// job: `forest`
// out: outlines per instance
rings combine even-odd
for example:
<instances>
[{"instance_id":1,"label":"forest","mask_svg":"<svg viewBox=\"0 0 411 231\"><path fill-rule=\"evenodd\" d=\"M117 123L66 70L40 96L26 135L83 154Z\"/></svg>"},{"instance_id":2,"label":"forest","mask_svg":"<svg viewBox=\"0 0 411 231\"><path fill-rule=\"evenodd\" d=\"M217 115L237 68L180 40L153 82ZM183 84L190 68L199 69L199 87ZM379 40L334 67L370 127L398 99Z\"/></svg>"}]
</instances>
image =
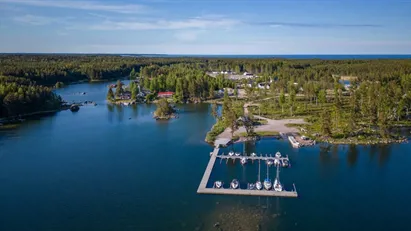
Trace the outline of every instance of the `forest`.
<instances>
[{"instance_id":1,"label":"forest","mask_svg":"<svg viewBox=\"0 0 411 231\"><path fill-rule=\"evenodd\" d=\"M24 78L8 77L0 77L0 118L7 117L17 116L29 113L37 112L42 111L50 111L59 109L61 104L61 98L54 93L51 88L45 87L46 86L37 85L33 82L29 80Z\"/></svg>"},{"instance_id":2,"label":"forest","mask_svg":"<svg viewBox=\"0 0 411 231\"><path fill-rule=\"evenodd\" d=\"M176 58L154 57L126 57L114 55L0 55L0 76L8 76L2 77L0 91L1 117L19 114L19 113L52 107L58 99L47 86L53 86L57 83L67 84L79 81L100 81L128 77L139 80L142 89L148 89L152 92L169 91L175 92L173 99L176 103L184 102L188 99L195 101L214 99L216 91L226 87L235 89L235 104L240 105L246 101L253 101L260 106L249 110L271 118L302 117L312 124L310 130L331 138L348 137L370 134L377 134L381 137L390 137L388 131L390 127L406 124L410 116L411 102L411 59L339 60L328 60L312 59L306 60L267 58L262 59L228 58L194 58L186 57ZM231 71L241 75L245 71L259 76L251 80L229 80L222 74L212 77L208 73L214 71ZM257 83L270 82L270 89L257 88ZM246 98L237 99L239 88L245 92ZM134 84L130 89L134 95L138 93ZM344 79L349 79L349 87L344 86Z\"/></svg>"}]
</instances>

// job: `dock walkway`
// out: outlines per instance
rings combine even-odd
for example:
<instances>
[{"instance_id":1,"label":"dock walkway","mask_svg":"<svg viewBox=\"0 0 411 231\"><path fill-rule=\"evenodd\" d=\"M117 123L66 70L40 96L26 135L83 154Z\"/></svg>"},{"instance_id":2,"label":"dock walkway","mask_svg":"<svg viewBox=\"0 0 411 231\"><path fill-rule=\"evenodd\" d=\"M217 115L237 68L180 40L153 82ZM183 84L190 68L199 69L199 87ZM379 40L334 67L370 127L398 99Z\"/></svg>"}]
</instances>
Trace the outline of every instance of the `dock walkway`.
<instances>
[{"instance_id":1,"label":"dock walkway","mask_svg":"<svg viewBox=\"0 0 411 231\"><path fill-rule=\"evenodd\" d=\"M222 158L239 159L243 156L234 156L218 155L219 151L219 147L215 147L214 151L210 155L210 159L205 171L202 179L198 188L197 193L202 194L213 194L234 195L257 196L285 197L299 197L294 184L294 191L283 191L279 192L272 190L259 190L237 189L229 189L219 188L221 189L213 188L207 188L207 184L209 180L214 165L217 158ZM260 160L275 159L276 157L267 156L265 157L260 156L260 157L256 156L256 157L247 156L247 158L256 160ZM282 157L278 159L288 159L288 155L287 157Z\"/></svg>"}]
</instances>

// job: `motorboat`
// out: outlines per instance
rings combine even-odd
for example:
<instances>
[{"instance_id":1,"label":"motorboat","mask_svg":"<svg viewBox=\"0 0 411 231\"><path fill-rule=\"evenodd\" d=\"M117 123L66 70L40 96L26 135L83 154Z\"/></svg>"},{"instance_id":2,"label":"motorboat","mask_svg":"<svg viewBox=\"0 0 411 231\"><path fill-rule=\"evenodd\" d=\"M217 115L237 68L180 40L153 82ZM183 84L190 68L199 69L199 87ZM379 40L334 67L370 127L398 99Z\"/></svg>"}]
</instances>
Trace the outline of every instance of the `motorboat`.
<instances>
[{"instance_id":1,"label":"motorboat","mask_svg":"<svg viewBox=\"0 0 411 231\"><path fill-rule=\"evenodd\" d=\"M236 151L235 156L240 156L241 155L238 151L237 153Z\"/></svg>"},{"instance_id":2,"label":"motorboat","mask_svg":"<svg viewBox=\"0 0 411 231\"><path fill-rule=\"evenodd\" d=\"M262 190L263 186L261 182L262 181L257 181L255 184L256 189L258 190Z\"/></svg>"},{"instance_id":3,"label":"motorboat","mask_svg":"<svg viewBox=\"0 0 411 231\"><path fill-rule=\"evenodd\" d=\"M234 156L234 152L232 151L231 151L227 154L230 156Z\"/></svg>"},{"instance_id":4,"label":"motorboat","mask_svg":"<svg viewBox=\"0 0 411 231\"><path fill-rule=\"evenodd\" d=\"M276 158L281 158L281 153L279 152L278 151L275 155Z\"/></svg>"},{"instance_id":5,"label":"motorboat","mask_svg":"<svg viewBox=\"0 0 411 231\"><path fill-rule=\"evenodd\" d=\"M251 155L252 157L256 157L257 155L257 154L253 152Z\"/></svg>"},{"instance_id":6,"label":"motorboat","mask_svg":"<svg viewBox=\"0 0 411 231\"><path fill-rule=\"evenodd\" d=\"M230 182L230 187L233 189L237 189L239 187L239 183L237 179L233 179L231 183Z\"/></svg>"},{"instance_id":7,"label":"motorboat","mask_svg":"<svg viewBox=\"0 0 411 231\"><path fill-rule=\"evenodd\" d=\"M289 161L287 159L283 159L282 162L282 167L289 167Z\"/></svg>"},{"instance_id":8,"label":"motorboat","mask_svg":"<svg viewBox=\"0 0 411 231\"><path fill-rule=\"evenodd\" d=\"M222 187L223 183L220 181L215 181L214 186L215 188L220 189Z\"/></svg>"},{"instance_id":9,"label":"motorboat","mask_svg":"<svg viewBox=\"0 0 411 231\"><path fill-rule=\"evenodd\" d=\"M273 187L275 191L279 192L283 191L283 188L279 180L280 179L275 179Z\"/></svg>"},{"instance_id":10,"label":"motorboat","mask_svg":"<svg viewBox=\"0 0 411 231\"><path fill-rule=\"evenodd\" d=\"M270 190L272 188L272 184L270 179L268 178L267 177L264 181L264 187L266 190Z\"/></svg>"},{"instance_id":11,"label":"motorboat","mask_svg":"<svg viewBox=\"0 0 411 231\"><path fill-rule=\"evenodd\" d=\"M251 190L255 190L256 186L255 184L251 183L248 184L248 189Z\"/></svg>"},{"instance_id":12,"label":"motorboat","mask_svg":"<svg viewBox=\"0 0 411 231\"><path fill-rule=\"evenodd\" d=\"M245 165L247 162L247 158L246 157L242 157L240 162L241 162L242 165Z\"/></svg>"},{"instance_id":13,"label":"motorboat","mask_svg":"<svg viewBox=\"0 0 411 231\"><path fill-rule=\"evenodd\" d=\"M274 158L274 164L275 166L279 166L280 164L280 160L276 158L275 160Z\"/></svg>"},{"instance_id":14,"label":"motorboat","mask_svg":"<svg viewBox=\"0 0 411 231\"><path fill-rule=\"evenodd\" d=\"M268 165L269 166L273 165L273 161L269 159L266 161L267 166Z\"/></svg>"}]
</instances>

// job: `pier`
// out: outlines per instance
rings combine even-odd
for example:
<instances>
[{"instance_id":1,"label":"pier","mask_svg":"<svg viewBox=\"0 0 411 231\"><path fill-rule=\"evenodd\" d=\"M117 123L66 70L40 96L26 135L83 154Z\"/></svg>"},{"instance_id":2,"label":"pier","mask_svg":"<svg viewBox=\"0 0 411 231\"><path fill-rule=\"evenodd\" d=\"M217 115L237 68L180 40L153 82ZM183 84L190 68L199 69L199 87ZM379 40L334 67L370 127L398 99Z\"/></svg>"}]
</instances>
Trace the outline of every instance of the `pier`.
<instances>
[{"instance_id":1,"label":"pier","mask_svg":"<svg viewBox=\"0 0 411 231\"><path fill-rule=\"evenodd\" d=\"M299 196L293 183L293 191L288 191L260 190L240 189L242 188L236 189L214 188L207 188L207 184L209 180L214 165L217 158L226 159L241 159L246 156L237 156L219 155L218 156L219 150L217 146L210 154L210 159L207 166L197 191L197 193L202 194L209 194L232 195L256 196L279 197L293 197L295 198ZM279 158L270 156L247 156L245 157L249 159L254 160L274 160L272 159L289 160L288 156Z\"/></svg>"}]
</instances>

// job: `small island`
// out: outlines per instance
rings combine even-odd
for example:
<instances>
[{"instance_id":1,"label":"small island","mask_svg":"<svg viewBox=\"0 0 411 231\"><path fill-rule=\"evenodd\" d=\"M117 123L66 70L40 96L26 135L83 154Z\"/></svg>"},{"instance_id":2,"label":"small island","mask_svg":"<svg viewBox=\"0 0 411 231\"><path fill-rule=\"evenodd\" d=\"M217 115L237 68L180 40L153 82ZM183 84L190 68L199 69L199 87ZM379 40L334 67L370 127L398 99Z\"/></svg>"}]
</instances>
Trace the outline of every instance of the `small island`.
<instances>
[{"instance_id":1,"label":"small island","mask_svg":"<svg viewBox=\"0 0 411 231\"><path fill-rule=\"evenodd\" d=\"M157 120L167 120L172 118L176 118L175 112L177 111L171 106L166 98L161 98L157 103L157 108L155 112L154 113L154 118Z\"/></svg>"}]
</instances>

